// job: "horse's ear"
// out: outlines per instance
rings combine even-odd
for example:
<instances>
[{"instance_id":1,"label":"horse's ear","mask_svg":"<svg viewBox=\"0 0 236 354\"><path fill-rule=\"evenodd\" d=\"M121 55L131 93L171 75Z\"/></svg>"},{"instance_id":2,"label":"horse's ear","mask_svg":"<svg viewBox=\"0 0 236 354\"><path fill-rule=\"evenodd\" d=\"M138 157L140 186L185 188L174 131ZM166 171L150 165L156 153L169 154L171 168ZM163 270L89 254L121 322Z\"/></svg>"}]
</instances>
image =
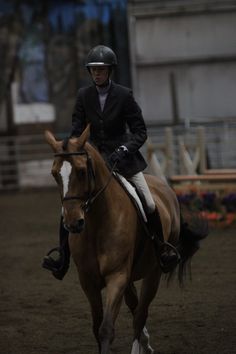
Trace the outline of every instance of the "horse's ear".
<instances>
[{"instance_id":1,"label":"horse's ear","mask_svg":"<svg viewBox=\"0 0 236 354\"><path fill-rule=\"evenodd\" d=\"M90 125L89 123L79 138L79 142L81 147L83 147L88 139L89 139L90 133Z\"/></svg>"},{"instance_id":2,"label":"horse's ear","mask_svg":"<svg viewBox=\"0 0 236 354\"><path fill-rule=\"evenodd\" d=\"M54 135L48 130L47 129L44 133L44 135L46 142L50 145L54 152L57 152L59 149L61 145L61 142L57 141Z\"/></svg>"}]
</instances>

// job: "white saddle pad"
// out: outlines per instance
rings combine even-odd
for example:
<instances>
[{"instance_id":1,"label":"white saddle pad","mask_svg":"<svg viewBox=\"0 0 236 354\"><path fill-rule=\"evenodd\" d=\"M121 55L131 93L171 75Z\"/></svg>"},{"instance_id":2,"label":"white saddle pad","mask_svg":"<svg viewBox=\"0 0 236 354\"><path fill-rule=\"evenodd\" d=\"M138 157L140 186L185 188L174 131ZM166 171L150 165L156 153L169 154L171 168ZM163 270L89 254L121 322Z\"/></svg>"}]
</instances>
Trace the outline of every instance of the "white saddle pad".
<instances>
[{"instance_id":1,"label":"white saddle pad","mask_svg":"<svg viewBox=\"0 0 236 354\"><path fill-rule=\"evenodd\" d=\"M122 184L127 191L130 196L135 200L136 204L139 209L141 215L142 215L144 222L147 222L147 220L145 212L141 201L135 189L129 181L121 175L119 173L115 172L114 174L115 174Z\"/></svg>"}]
</instances>

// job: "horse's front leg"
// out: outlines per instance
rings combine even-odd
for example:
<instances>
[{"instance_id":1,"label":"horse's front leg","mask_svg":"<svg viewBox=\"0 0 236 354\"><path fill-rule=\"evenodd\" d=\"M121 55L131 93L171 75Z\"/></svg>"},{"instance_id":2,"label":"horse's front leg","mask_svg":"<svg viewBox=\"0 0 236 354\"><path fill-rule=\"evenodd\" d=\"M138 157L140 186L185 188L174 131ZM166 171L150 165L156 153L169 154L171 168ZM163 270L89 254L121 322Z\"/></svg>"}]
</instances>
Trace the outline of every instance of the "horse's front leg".
<instances>
[{"instance_id":1,"label":"horse's front leg","mask_svg":"<svg viewBox=\"0 0 236 354\"><path fill-rule=\"evenodd\" d=\"M101 354L109 354L111 345L114 339L114 334L115 332L114 327L115 321L119 312L122 300L127 283L127 275L125 271L118 273L114 274L106 279L106 300L104 308L104 315L102 323L99 330L99 336L101 347Z\"/></svg>"},{"instance_id":2,"label":"horse's front leg","mask_svg":"<svg viewBox=\"0 0 236 354\"><path fill-rule=\"evenodd\" d=\"M79 274L80 276L80 282L83 290L88 300L90 305L92 318L93 322L93 333L96 339L98 346L99 350L99 354L101 352L101 348L99 336L99 329L101 325L103 318L103 304L102 300L101 287L102 289L100 282L98 281L99 277L92 278L88 279L90 277Z\"/></svg>"},{"instance_id":3,"label":"horse's front leg","mask_svg":"<svg viewBox=\"0 0 236 354\"><path fill-rule=\"evenodd\" d=\"M101 290L94 287L90 289L84 289L85 293L90 304L92 317L93 323L93 333L95 337L98 344L99 352L100 354L101 350L101 347L99 335L99 329L101 325L103 318L103 308Z\"/></svg>"}]
</instances>

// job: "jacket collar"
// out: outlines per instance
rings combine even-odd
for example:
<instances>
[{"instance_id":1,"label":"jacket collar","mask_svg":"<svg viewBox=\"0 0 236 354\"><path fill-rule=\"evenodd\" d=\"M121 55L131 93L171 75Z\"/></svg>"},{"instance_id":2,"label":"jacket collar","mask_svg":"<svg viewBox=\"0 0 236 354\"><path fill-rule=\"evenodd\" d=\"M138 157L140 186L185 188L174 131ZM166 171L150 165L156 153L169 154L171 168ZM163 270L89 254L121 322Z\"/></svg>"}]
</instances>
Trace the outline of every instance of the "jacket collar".
<instances>
[{"instance_id":1,"label":"jacket collar","mask_svg":"<svg viewBox=\"0 0 236 354\"><path fill-rule=\"evenodd\" d=\"M112 101L113 97L117 96L116 95L116 85L112 80L111 83L108 93L103 111L101 111L100 103L99 101L98 92L95 85L90 86L91 102L94 105L95 109L99 116L103 118L107 108L110 104Z\"/></svg>"}]
</instances>

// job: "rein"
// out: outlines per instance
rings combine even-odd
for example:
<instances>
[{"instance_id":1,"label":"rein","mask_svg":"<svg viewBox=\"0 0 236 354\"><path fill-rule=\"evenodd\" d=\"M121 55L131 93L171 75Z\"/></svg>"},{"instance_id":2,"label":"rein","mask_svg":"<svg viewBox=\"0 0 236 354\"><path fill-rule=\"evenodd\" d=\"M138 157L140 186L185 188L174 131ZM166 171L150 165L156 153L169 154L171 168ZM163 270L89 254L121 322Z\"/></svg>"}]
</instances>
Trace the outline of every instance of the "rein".
<instances>
[{"instance_id":1,"label":"rein","mask_svg":"<svg viewBox=\"0 0 236 354\"><path fill-rule=\"evenodd\" d=\"M55 153L54 156L57 157L61 157L80 156L84 156L84 154L87 158L87 162L88 182L88 191L86 194L88 195L87 200L83 203L82 208L84 212L88 212L91 206L94 202L105 190L109 184L111 180L113 173L117 163L115 162L110 171L110 174L107 181L103 187L95 193L92 189L92 183L96 184L95 183L95 175L94 170L92 165L92 161L90 156L86 150L82 150L84 151L74 152L69 152ZM83 198L79 196L68 196L63 198L62 199L62 204L64 201L73 200L80 200Z\"/></svg>"}]
</instances>

